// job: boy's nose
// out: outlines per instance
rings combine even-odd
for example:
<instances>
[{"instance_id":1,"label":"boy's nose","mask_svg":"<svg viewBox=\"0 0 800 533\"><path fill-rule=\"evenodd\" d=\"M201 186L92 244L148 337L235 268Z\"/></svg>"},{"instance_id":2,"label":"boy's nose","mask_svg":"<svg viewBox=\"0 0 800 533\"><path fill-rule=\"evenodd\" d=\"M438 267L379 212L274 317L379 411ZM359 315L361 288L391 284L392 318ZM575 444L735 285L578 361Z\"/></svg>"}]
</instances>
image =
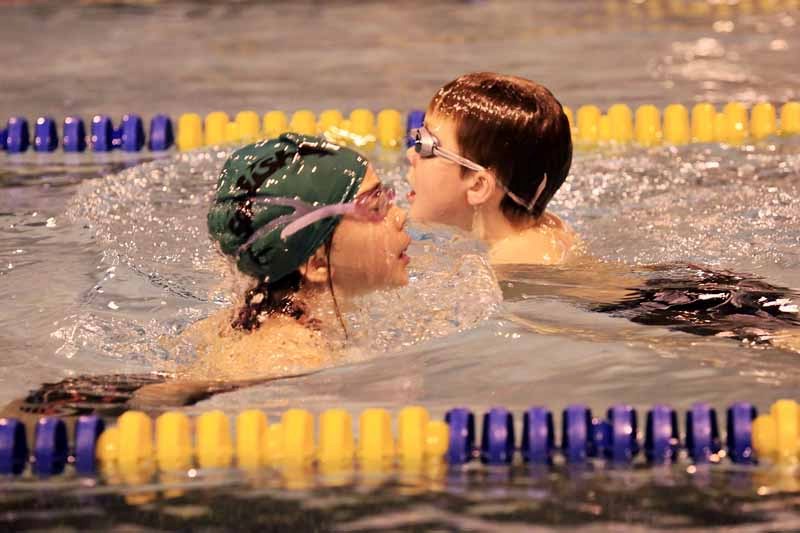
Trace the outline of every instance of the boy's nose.
<instances>
[{"instance_id":1,"label":"boy's nose","mask_svg":"<svg viewBox=\"0 0 800 533\"><path fill-rule=\"evenodd\" d=\"M419 157L419 155L416 151L414 147L413 146L409 148L408 148L406 152L407 159L409 163L413 166L415 164Z\"/></svg>"}]
</instances>

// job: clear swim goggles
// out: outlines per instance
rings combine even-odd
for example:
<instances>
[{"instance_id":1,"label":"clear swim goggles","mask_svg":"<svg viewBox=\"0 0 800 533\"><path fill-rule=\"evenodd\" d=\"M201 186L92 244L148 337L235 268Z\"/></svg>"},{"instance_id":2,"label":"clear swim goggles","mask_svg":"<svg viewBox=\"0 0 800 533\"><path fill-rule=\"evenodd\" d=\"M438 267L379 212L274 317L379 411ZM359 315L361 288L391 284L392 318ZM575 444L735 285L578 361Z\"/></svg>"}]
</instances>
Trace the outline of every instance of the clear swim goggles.
<instances>
[{"instance_id":1,"label":"clear swim goggles","mask_svg":"<svg viewBox=\"0 0 800 533\"><path fill-rule=\"evenodd\" d=\"M395 198L395 191L393 187L386 185L380 184L374 188L359 195L351 202L319 206L315 206L294 198L280 197L257 197L254 202L270 205L290 207L295 210L291 213L280 216L254 232L246 242L239 247L240 254L261 237L269 233L281 225L288 223L281 231L280 237L283 241L305 228L319 221L329 217L346 215L363 221L380 222L386 218Z\"/></svg>"},{"instance_id":2,"label":"clear swim goggles","mask_svg":"<svg viewBox=\"0 0 800 533\"><path fill-rule=\"evenodd\" d=\"M411 131L414 142L415 151L423 158L441 157L471 170L476 171L484 171L488 169L455 153L440 146L440 142L424 125ZM538 188L533 198L528 203L511 191L503 184L498 179L494 182L516 203L529 212L533 212L533 207L547 184L547 175L545 174L544 178Z\"/></svg>"}]
</instances>

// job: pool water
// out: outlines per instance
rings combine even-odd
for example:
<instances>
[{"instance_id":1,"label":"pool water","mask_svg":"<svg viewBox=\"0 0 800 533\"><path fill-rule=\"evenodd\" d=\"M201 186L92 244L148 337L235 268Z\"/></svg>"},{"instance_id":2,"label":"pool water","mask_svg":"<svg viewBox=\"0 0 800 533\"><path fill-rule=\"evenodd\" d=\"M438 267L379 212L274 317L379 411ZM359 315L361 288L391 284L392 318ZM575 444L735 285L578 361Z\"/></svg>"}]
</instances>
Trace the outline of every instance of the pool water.
<instances>
[{"instance_id":1,"label":"pool water","mask_svg":"<svg viewBox=\"0 0 800 533\"><path fill-rule=\"evenodd\" d=\"M682 409L704 400L720 409L737 400L751 401L763 411L777 398L795 397L800 383L796 345L746 342L643 325L592 311L593 305L615 299L632 279L644 281L658 272L691 273L691 265L737 272L789 289L800 286L800 138L777 138L753 145L577 150L571 176L550 206L583 236L588 258L563 267L510 267L491 272L479 243L445 229L412 225L412 283L405 289L372 296L347 317L360 333L340 364L303 378L221 394L186 410L197 413L218 407L231 414L255 406L275 417L288 406L310 409L388 407L422 404L437 418L452 406L467 405L477 413L497 404L518 412L532 405L546 405L555 412L572 403L586 403L598 412L615 403L632 403L641 413L657 401ZM651 104L798 100L796 8L785 2L574 2L466 2L356 5L349 3L195 3L74 6L38 3L4 7L0 33L7 36L9 66L1 72L0 115L156 113L293 109L423 107L440 83L478 68L517 73L543 82L567 105ZM168 367L177 361L158 341L228 303L225 280L205 232L205 211L215 175L230 147L146 160L152 156L0 156L0 292L7 300L0 314L5 351L0 356L0 402L7 402L43 382L86 373L138 372ZM264 522L304 528L362 530L393 528L488 530L545 526L699 528L715 525L791 530L798 517L793 474L739 472L731 467L688 473L685 466L657 474L647 471L468 473L442 480L432 492L393 476L377 491L355 481L349 489L284 490L271 479L257 483L234 474L185 481L186 493L171 500L161 487L86 486L73 479L3 483L0 490L0 522L24 528L136 525L146 529L252 527ZM405 190L403 153L379 150L371 154L382 178ZM31 47L33 34L50 36Z\"/></svg>"}]
</instances>

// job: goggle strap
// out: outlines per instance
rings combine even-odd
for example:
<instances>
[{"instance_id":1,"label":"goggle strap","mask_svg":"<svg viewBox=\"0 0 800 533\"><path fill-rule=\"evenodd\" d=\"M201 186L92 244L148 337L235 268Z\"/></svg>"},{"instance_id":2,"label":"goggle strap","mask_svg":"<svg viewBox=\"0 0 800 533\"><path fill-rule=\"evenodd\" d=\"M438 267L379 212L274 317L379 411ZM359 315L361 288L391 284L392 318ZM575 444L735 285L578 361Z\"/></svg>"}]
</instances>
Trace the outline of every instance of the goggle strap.
<instances>
[{"instance_id":1,"label":"goggle strap","mask_svg":"<svg viewBox=\"0 0 800 533\"><path fill-rule=\"evenodd\" d=\"M257 240L283 224L291 221L313 212L314 207L300 200L293 198L259 196L253 200L258 203L289 207L293 208L293 212L280 216L254 232L238 249L238 253L241 254L246 250Z\"/></svg>"},{"instance_id":2,"label":"goggle strap","mask_svg":"<svg viewBox=\"0 0 800 533\"><path fill-rule=\"evenodd\" d=\"M469 169L475 171L484 171L484 167L457 154L439 146L439 141L433 134L428 131L426 127L422 127L413 129L413 134L415 138L415 143L417 146L417 150L423 157L438 156L456 163Z\"/></svg>"},{"instance_id":3,"label":"goggle strap","mask_svg":"<svg viewBox=\"0 0 800 533\"><path fill-rule=\"evenodd\" d=\"M429 145L433 156L438 156L451 161L471 170L476 171L485 171L486 168L474 162L444 148L440 147L436 138L424 127L414 129L418 151L424 156L423 149ZM547 183L547 176L545 173L544 177L531 201L527 202L514 193L507 187L498 181L498 183L505 193L516 203L525 209L529 213L533 211L533 207L545 188Z\"/></svg>"},{"instance_id":4,"label":"goggle strap","mask_svg":"<svg viewBox=\"0 0 800 533\"><path fill-rule=\"evenodd\" d=\"M259 197L254 201L267 204L290 207L295 210L291 213L283 215L273 220L253 233L239 248L237 252L242 253L257 240L283 224L288 223L281 232L280 237L284 240L306 227L328 217L344 215L355 211L357 207L356 202L334 204L321 207L314 207L298 199L282 197ZM387 193L389 200L393 199L394 195L393 189L389 189Z\"/></svg>"},{"instance_id":5,"label":"goggle strap","mask_svg":"<svg viewBox=\"0 0 800 533\"><path fill-rule=\"evenodd\" d=\"M297 218L283 228L280 235L281 239L285 240L292 235L305 228L323 219L334 216L344 215L354 210L355 206L351 203L341 203L321 207L303 215Z\"/></svg>"},{"instance_id":6,"label":"goggle strap","mask_svg":"<svg viewBox=\"0 0 800 533\"><path fill-rule=\"evenodd\" d=\"M297 217L297 213L292 213L283 215L273 220L264 226L255 231L248 239L248 240L239 247L238 251L239 255L249 248L253 243L264 235L268 234L282 224L291 221Z\"/></svg>"},{"instance_id":7,"label":"goggle strap","mask_svg":"<svg viewBox=\"0 0 800 533\"><path fill-rule=\"evenodd\" d=\"M526 202L518 196L512 192L506 187L502 185L501 186L506 194L516 203L522 207L528 212L532 212L535 204L541 195L545 188L547 183L547 175L545 174L543 179L538 187L534 196L530 202Z\"/></svg>"},{"instance_id":8,"label":"goggle strap","mask_svg":"<svg viewBox=\"0 0 800 533\"><path fill-rule=\"evenodd\" d=\"M482 171L486 170L484 167L465 158L448 150L435 145L433 148L434 155L442 157L474 171Z\"/></svg>"}]
</instances>

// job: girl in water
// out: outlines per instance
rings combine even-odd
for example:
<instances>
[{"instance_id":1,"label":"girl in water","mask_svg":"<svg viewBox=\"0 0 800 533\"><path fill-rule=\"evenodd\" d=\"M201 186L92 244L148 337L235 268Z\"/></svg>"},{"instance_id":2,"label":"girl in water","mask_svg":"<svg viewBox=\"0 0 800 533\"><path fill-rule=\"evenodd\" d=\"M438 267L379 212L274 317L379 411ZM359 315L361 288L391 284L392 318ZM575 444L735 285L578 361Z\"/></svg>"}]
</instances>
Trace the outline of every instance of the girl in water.
<instances>
[{"instance_id":1,"label":"girl in water","mask_svg":"<svg viewBox=\"0 0 800 533\"><path fill-rule=\"evenodd\" d=\"M321 138L287 133L273 140L259 142L237 150L227 159L219 178L215 199L208 215L209 234L223 254L235 262L237 273L246 276L246 288L236 305L192 326L181 337L181 342L197 352L194 363L179 371L180 380L147 386L138 391L133 403L163 402L163 393L181 397L191 391L234 387L316 369L334 363L339 343L348 333L340 311L352 296L377 289L408 284L406 249L411 241L405 230L406 213L393 204L394 190L382 185L368 161L355 152Z\"/></svg>"},{"instance_id":2,"label":"girl in water","mask_svg":"<svg viewBox=\"0 0 800 533\"><path fill-rule=\"evenodd\" d=\"M231 155L220 174L215 201L208 214L209 234L225 255L235 261L238 272L246 275L251 282L238 306L192 328L188 335L200 332L202 360L210 365L199 374L225 378L250 377L264 372L315 367L333 351L331 345L336 328L346 337L346 328L339 310L352 296L375 289L406 284L408 257L405 253L411 238L404 232L406 213L393 205L394 191L381 184L369 163L355 152L320 138L287 133L274 140L248 145ZM264 357L264 348L276 355Z\"/></svg>"},{"instance_id":3,"label":"girl in water","mask_svg":"<svg viewBox=\"0 0 800 533\"><path fill-rule=\"evenodd\" d=\"M92 412L115 414L127 408L154 409L190 404L213 394L317 369L335 361L338 346L348 333L340 312L354 295L382 288L404 285L408 283L406 250L411 240L405 231L406 213L394 205L394 191L381 183L367 160L353 151L320 138L287 133L278 138L249 145L234 152L225 163L208 216L209 233L224 255L233 261L245 286L237 304L189 327L178 340L179 347L189 347L196 352L192 364L176 370L175 375L147 375L89 376L46 385L3 409L4 416L77 415Z\"/></svg>"}]
</instances>

